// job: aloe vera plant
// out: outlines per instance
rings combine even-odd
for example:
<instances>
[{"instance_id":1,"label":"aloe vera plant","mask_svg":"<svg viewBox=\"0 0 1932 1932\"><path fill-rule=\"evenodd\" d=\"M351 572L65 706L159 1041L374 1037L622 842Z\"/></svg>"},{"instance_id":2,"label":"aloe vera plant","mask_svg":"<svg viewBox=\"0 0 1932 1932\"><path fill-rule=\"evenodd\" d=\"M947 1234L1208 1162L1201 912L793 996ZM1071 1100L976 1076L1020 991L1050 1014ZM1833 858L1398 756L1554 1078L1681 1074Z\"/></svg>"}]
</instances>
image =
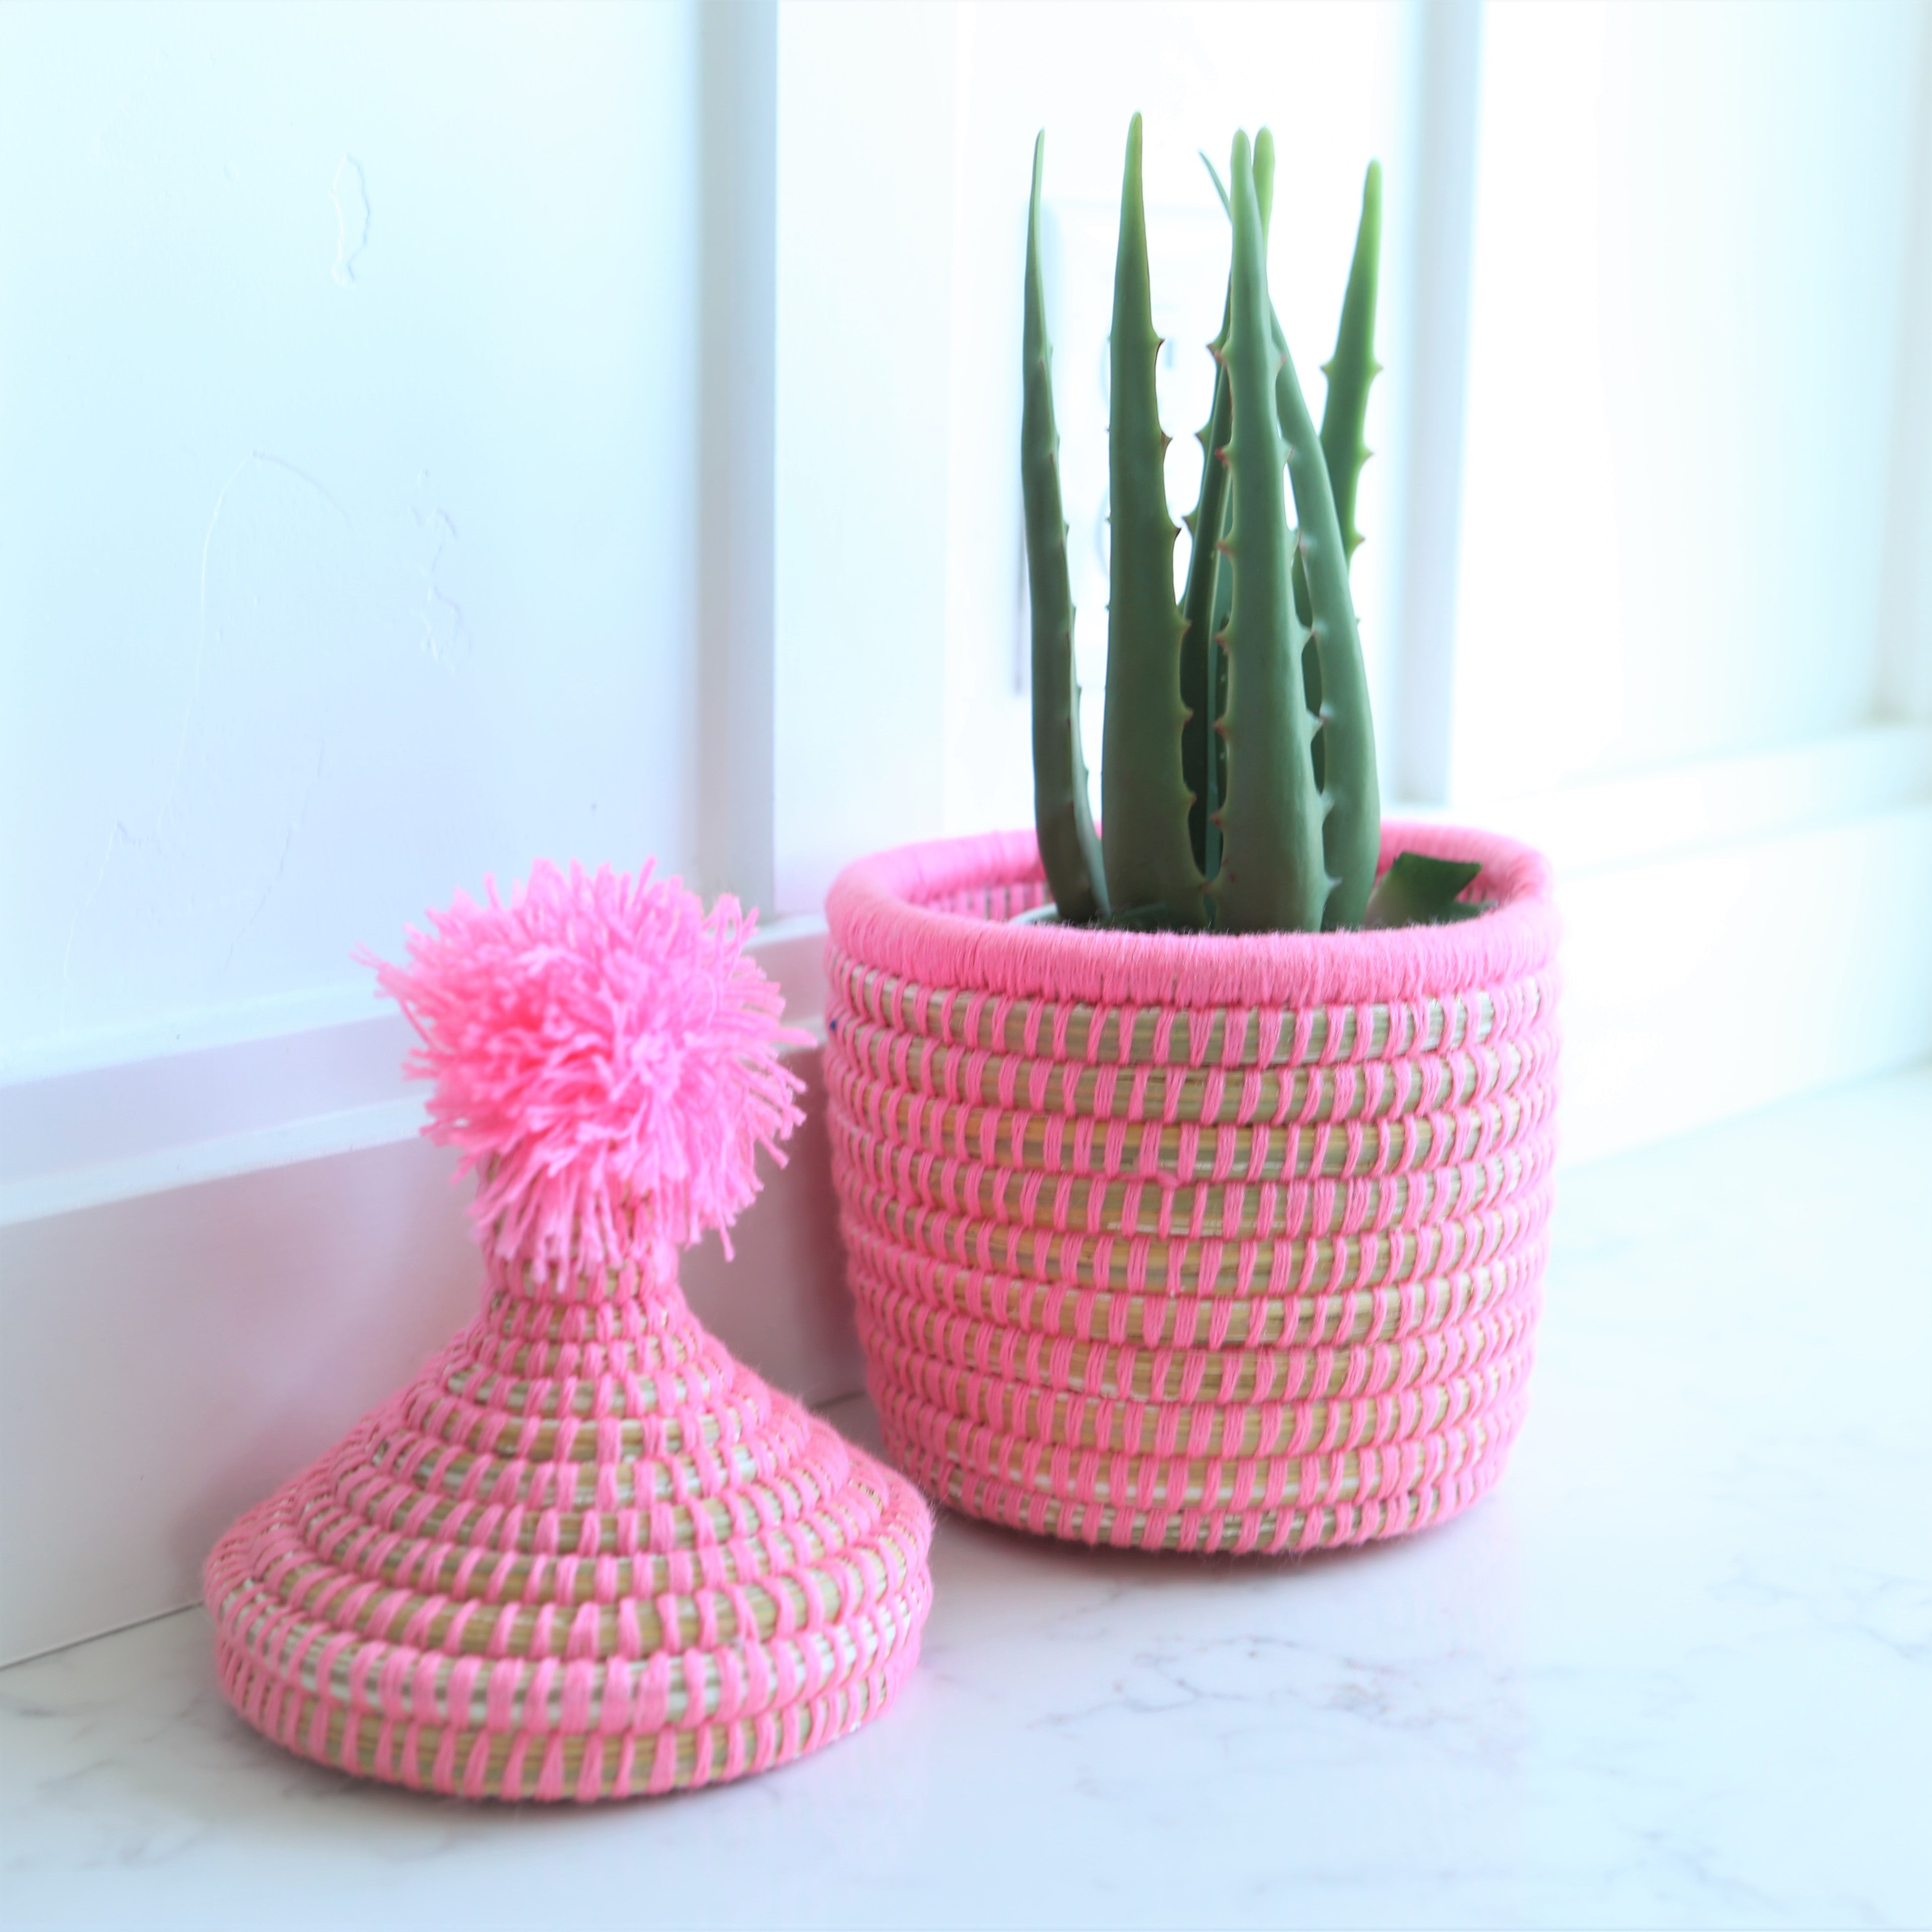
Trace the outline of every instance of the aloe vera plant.
<instances>
[{"instance_id":1,"label":"aloe vera plant","mask_svg":"<svg viewBox=\"0 0 1932 1932\"><path fill-rule=\"evenodd\" d=\"M1267 256L1276 162L1272 135L1235 136L1227 186L1215 178L1233 230L1231 264L1210 416L1198 436L1204 458L1186 579L1177 602L1163 469L1167 444L1155 406L1156 356L1142 182L1142 128L1137 114L1130 124L1122 193L1110 347L1110 573L1101 827L1093 826L1083 757L1040 242L1045 135L1034 148L1025 286L1022 471L1031 604L1036 820L1047 880L1061 922L1238 932L1330 930L1473 916L1457 897L1470 874L1437 861L1391 868L1389 886L1377 888L1380 820L1372 718L1349 580L1368 388L1379 368L1372 355L1380 230L1381 170L1370 164L1321 430L1316 434L1269 290Z\"/></svg>"}]
</instances>

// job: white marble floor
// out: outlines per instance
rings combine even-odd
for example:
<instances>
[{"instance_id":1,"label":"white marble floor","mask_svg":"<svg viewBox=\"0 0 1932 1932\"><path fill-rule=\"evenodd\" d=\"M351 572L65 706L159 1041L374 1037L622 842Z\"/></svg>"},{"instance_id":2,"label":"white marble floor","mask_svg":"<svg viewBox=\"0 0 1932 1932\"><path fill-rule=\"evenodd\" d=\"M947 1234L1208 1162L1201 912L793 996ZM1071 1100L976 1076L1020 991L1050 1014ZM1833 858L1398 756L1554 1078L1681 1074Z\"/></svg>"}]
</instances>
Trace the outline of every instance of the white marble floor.
<instances>
[{"instance_id":1,"label":"white marble floor","mask_svg":"<svg viewBox=\"0 0 1932 1932\"><path fill-rule=\"evenodd\" d=\"M1564 1177L1531 1419L1498 1492L1460 1522L1394 1546L1300 1562L1194 1563L1070 1551L947 1520L934 1547L938 1594L920 1673L898 1709L870 1730L787 1772L695 1796L585 1811L478 1809L358 1785L279 1753L231 1718L213 1687L205 1620L188 1612L0 1672L0 1917L8 1927L656 1926L1912 1926L1932 1918L1932 1069L1797 1103Z\"/></svg>"}]
</instances>

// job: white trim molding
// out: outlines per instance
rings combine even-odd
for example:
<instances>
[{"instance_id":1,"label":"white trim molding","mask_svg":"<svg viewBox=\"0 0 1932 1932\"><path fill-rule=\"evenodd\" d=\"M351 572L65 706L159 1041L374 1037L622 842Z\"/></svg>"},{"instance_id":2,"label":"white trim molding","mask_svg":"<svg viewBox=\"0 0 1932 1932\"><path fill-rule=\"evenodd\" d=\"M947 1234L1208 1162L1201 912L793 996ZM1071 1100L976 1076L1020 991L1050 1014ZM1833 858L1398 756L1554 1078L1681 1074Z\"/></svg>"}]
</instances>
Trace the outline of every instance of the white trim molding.
<instances>
[{"instance_id":1,"label":"white trim molding","mask_svg":"<svg viewBox=\"0 0 1932 1932\"><path fill-rule=\"evenodd\" d=\"M1408 408L1400 429L1403 479L1395 537L1401 559L1394 627L1394 672L1383 695L1389 715L1384 778L1406 796L1433 802L1450 796L1455 680L1455 629L1459 581L1484 18L1483 0L1439 0L1421 10L1417 23L1414 106L1416 185L1406 248L1409 257L1408 310L1398 325L1413 364L1402 386Z\"/></svg>"}]
</instances>

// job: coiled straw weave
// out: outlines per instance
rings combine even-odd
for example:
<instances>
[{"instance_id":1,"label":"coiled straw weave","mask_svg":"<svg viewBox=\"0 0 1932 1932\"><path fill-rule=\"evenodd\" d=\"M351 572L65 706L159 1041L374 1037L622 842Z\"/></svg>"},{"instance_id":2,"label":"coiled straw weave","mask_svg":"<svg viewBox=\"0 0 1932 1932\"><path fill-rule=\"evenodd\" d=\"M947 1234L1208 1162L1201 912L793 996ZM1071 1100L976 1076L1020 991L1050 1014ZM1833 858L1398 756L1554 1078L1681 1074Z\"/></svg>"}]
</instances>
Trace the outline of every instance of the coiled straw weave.
<instances>
[{"instance_id":1,"label":"coiled straw weave","mask_svg":"<svg viewBox=\"0 0 1932 1932\"><path fill-rule=\"evenodd\" d=\"M582 1800L664 1792L765 1769L847 1733L885 1706L913 1666L930 1597L928 1510L909 1486L736 1361L694 1321L671 1274L640 1284L633 1268L559 1290L490 1262L488 1308L411 1386L364 1420L336 1448L233 1526L210 1557L206 1580L224 1689L249 1722L294 1751L356 1774L466 1797Z\"/></svg>"},{"instance_id":2,"label":"coiled straw weave","mask_svg":"<svg viewBox=\"0 0 1932 1932\"><path fill-rule=\"evenodd\" d=\"M1088 932L1007 922L1046 897L1030 834L909 847L849 868L831 895L827 1086L848 1270L888 1453L929 1493L956 1508L1016 1528L1093 1543L1201 1551L1299 1551L1408 1532L1463 1509L1496 1480L1522 1416L1546 1250L1557 1069L1554 916L1544 862L1510 841L1444 827L1389 826L1384 847L1479 859L1495 912L1460 926L1382 933L1243 938Z\"/></svg>"}]
</instances>

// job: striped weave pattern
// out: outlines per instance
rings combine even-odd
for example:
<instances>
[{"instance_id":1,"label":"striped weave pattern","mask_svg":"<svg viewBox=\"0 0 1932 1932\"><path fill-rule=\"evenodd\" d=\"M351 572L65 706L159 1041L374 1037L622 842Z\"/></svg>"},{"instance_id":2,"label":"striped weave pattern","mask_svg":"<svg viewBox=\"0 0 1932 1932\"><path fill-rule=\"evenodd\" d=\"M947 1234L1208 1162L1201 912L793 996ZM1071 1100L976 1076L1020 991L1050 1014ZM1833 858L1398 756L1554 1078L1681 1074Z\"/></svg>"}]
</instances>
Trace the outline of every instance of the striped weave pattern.
<instances>
[{"instance_id":1,"label":"striped weave pattern","mask_svg":"<svg viewBox=\"0 0 1932 1932\"><path fill-rule=\"evenodd\" d=\"M224 1688L248 1721L294 1751L358 1774L465 1797L589 1800L694 1786L772 1767L848 1732L882 1709L913 1668L930 1598L928 1510L912 1486L736 1362L690 1315L666 1250L655 1261L586 1278L542 1280L488 1256L487 1310L412 1384L362 1421L337 1448L234 1525L211 1556L205 1580Z\"/></svg>"},{"instance_id":2,"label":"striped weave pattern","mask_svg":"<svg viewBox=\"0 0 1932 1932\"><path fill-rule=\"evenodd\" d=\"M1030 838L999 838L907 848L848 871L832 895L826 1069L835 1168L861 1335L890 1454L928 1493L960 1510L1021 1529L1092 1543L1196 1551L1300 1551L1403 1532L1455 1514L1495 1482L1522 1417L1546 1250L1557 1070L1554 920L1543 862L1508 841L1438 828L1389 827L1384 846L1480 856L1498 911L1459 927L1251 940L1006 926L1046 894Z\"/></svg>"}]
</instances>

